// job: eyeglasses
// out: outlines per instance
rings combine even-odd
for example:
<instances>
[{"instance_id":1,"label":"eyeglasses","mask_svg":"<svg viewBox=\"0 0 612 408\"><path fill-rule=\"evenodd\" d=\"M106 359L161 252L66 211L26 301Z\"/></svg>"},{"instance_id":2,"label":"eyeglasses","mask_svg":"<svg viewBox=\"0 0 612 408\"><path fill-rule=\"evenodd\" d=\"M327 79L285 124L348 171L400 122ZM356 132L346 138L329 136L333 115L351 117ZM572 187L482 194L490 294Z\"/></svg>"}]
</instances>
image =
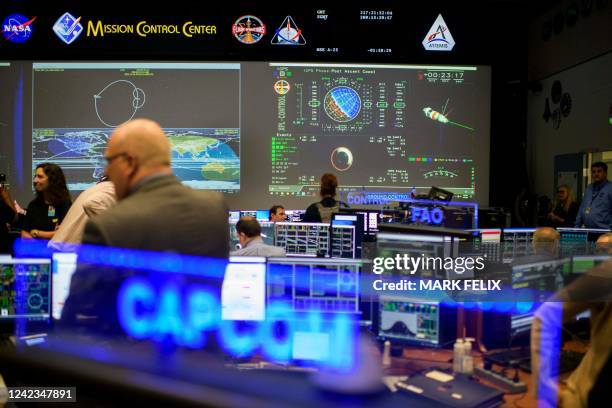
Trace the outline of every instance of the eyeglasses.
<instances>
[{"instance_id":1,"label":"eyeglasses","mask_svg":"<svg viewBox=\"0 0 612 408\"><path fill-rule=\"evenodd\" d=\"M105 162L106 160L106 165L108 166L116 159L123 156L128 156L128 153L126 152L122 152L108 157L104 157Z\"/></svg>"}]
</instances>

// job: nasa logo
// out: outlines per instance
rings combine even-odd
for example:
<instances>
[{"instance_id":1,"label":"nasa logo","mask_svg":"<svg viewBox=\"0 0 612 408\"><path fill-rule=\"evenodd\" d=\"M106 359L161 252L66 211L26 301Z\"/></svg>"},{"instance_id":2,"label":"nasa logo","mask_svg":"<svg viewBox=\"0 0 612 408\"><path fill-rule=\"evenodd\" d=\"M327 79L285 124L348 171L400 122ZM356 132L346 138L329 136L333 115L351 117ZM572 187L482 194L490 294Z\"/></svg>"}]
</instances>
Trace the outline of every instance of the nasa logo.
<instances>
[{"instance_id":1,"label":"nasa logo","mask_svg":"<svg viewBox=\"0 0 612 408\"><path fill-rule=\"evenodd\" d=\"M20 14L11 14L4 19L2 26L2 30L5 40L15 43L23 43L31 38L33 30L32 23L36 20L36 16L30 19Z\"/></svg>"}]
</instances>

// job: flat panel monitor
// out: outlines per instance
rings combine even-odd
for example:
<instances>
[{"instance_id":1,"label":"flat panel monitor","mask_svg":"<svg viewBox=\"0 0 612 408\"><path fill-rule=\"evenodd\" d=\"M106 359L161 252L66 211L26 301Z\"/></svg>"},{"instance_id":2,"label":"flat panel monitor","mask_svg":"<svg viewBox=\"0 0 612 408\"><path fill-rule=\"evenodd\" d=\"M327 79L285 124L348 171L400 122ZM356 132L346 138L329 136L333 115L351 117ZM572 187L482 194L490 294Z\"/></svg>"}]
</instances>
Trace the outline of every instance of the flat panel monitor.
<instances>
[{"instance_id":1,"label":"flat panel monitor","mask_svg":"<svg viewBox=\"0 0 612 408\"><path fill-rule=\"evenodd\" d=\"M472 240L465 243L466 250L465 252L484 256L488 262L499 262L501 258L501 241L502 229L476 229L472 230L475 234Z\"/></svg>"},{"instance_id":2,"label":"flat panel monitor","mask_svg":"<svg viewBox=\"0 0 612 408\"><path fill-rule=\"evenodd\" d=\"M573 228L556 228L560 235L560 246L562 256L583 255L591 254L595 252L595 241L603 234L610 232L609 230L603 229Z\"/></svg>"},{"instance_id":3,"label":"flat panel monitor","mask_svg":"<svg viewBox=\"0 0 612 408\"><path fill-rule=\"evenodd\" d=\"M454 339L456 331L456 310L437 302L405 296L385 296L379 297L378 312L376 316L375 329L377 337L383 341L388 340L395 344L432 347L444 347L450 344Z\"/></svg>"},{"instance_id":4,"label":"flat panel monitor","mask_svg":"<svg viewBox=\"0 0 612 408\"><path fill-rule=\"evenodd\" d=\"M345 259L330 259L268 258L268 267L267 290L268 304L275 302L281 302L292 305L293 309L300 312L314 310L326 313L359 313L359 280L362 262Z\"/></svg>"},{"instance_id":5,"label":"flat panel monitor","mask_svg":"<svg viewBox=\"0 0 612 408\"><path fill-rule=\"evenodd\" d=\"M394 258L397 256L404 257L404 256L416 258L444 258L452 256L453 252L453 237L438 235L427 235L403 233L391 233L381 232L377 234L376 257L381 257ZM438 277L445 278L447 275L447 271L440 267L439 263L433 262L428 262L413 274L411 270L397 269L388 270L383 273L401 276L432 278Z\"/></svg>"},{"instance_id":6,"label":"flat panel monitor","mask_svg":"<svg viewBox=\"0 0 612 408\"><path fill-rule=\"evenodd\" d=\"M376 210L349 209L343 209L337 214L361 214L363 217L363 225L364 241L372 241L376 239L376 234L379 230L378 225L381 219L381 212Z\"/></svg>"},{"instance_id":7,"label":"flat panel monitor","mask_svg":"<svg viewBox=\"0 0 612 408\"><path fill-rule=\"evenodd\" d=\"M344 257L357 258L361 257L362 251L362 244L364 236L364 224L365 220L364 215L355 213L352 214L340 213L333 214L331 223L332 229L330 256L335 257ZM352 226L353 229L341 228L345 226Z\"/></svg>"},{"instance_id":8,"label":"flat panel monitor","mask_svg":"<svg viewBox=\"0 0 612 408\"><path fill-rule=\"evenodd\" d=\"M286 218L287 216L286 221L291 222L301 222L306 212L305 210L285 210Z\"/></svg>"},{"instance_id":9,"label":"flat panel monitor","mask_svg":"<svg viewBox=\"0 0 612 408\"><path fill-rule=\"evenodd\" d=\"M535 231L535 228L510 228L506 229L503 229L502 236L502 260L507 263L511 262L518 258L528 256L533 254L533 235Z\"/></svg>"},{"instance_id":10,"label":"flat panel monitor","mask_svg":"<svg viewBox=\"0 0 612 408\"><path fill-rule=\"evenodd\" d=\"M607 261L612 260L612 255L581 255L577 256L572 256L572 274L583 274L596 267L601 263Z\"/></svg>"},{"instance_id":11,"label":"flat panel monitor","mask_svg":"<svg viewBox=\"0 0 612 408\"><path fill-rule=\"evenodd\" d=\"M22 259L15 258L4 260L0 265L0 326L5 326L19 318L25 318L30 321L48 321L51 315L52 308L51 303L52 295L51 288L52 284L51 277L51 260L45 259Z\"/></svg>"},{"instance_id":12,"label":"flat panel monitor","mask_svg":"<svg viewBox=\"0 0 612 408\"><path fill-rule=\"evenodd\" d=\"M330 242L329 255L334 258L348 258L352 259L361 257L361 245L357 246L357 242L359 238L355 225L332 225L330 231Z\"/></svg>"},{"instance_id":13,"label":"flat panel monitor","mask_svg":"<svg viewBox=\"0 0 612 408\"><path fill-rule=\"evenodd\" d=\"M521 265L514 265L512 268L512 288L516 290L530 291L530 295L525 299L526 305L532 300L536 302L543 302L564 286L564 276L569 274L571 266L571 262L570 258L552 260ZM533 309L523 313L516 311L511 314L510 329L510 336L513 338L530 332L533 319Z\"/></svg>"},{"instance_id":14,"label":"flat panel monitor","mask_svg":"<svg viewBox=\"0 0 612 408\"><path fill-rule=\"evenodd\" d=\"M257 221L262 222L268 222L269 220L270 211L268 210L242 210L238 213L240 213L240 217L244 217L247 216L255 218Z\"/></svg>"},{"instance_id":15,"label":"flat panel monitor","mask_svg":"<svg viewBox=\"0 0 612 408\"><path fill-rule=\"evenodd\" d=\"M265 258L259 257L246 257L239 259L241 257L231 257L226 269L221 295L221 308L222 320L253 321L261 321L265 320L266 301L265 288L266 269Z\"/></svg>"},{"instance_id":16,"label":"flat panel monitor","mask_svg":"<svg viewBox=\"0 0 612 408\"><path fill-rule=\"evenodd\" d=\"M281 222L275 224L275 241L274 245L284 248L287 255L293 255L313 257L323 256L329 253L330 225L325 223L303 223Z\"/></svg>"},{"instance_id":17,"label":"flat panel monitor","mask_svg":"<svg viewBox=\"0 0 612 408\"><path fill-rule=\"evenodd\" d=\"M52 308L52 315L55 320L60 320L65 301L69 294L71 279L77 267L77 253L62 253L58 252L53 254L52 261L52 297L53 301Z\"/></svg>"}]
</instances>

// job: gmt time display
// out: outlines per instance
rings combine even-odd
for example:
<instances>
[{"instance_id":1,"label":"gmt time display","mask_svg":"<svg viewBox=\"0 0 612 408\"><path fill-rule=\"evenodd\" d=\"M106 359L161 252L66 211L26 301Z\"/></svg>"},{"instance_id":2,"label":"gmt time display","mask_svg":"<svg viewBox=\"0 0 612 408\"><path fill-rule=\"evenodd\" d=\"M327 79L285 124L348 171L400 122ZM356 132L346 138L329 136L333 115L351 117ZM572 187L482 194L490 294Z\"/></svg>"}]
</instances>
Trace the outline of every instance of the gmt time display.
<instances>
[{"instance_id":1,"label":"gmt time display","mask_svg":"<svg viewBox=\"0 0 612 408\"><path fill-rule=\"evenodd\" d=\"M388 21L392 20L393 16L393 11L389 10L360 10L360 13L359 17L361 21Z\"/></svg>"}]
</instances>

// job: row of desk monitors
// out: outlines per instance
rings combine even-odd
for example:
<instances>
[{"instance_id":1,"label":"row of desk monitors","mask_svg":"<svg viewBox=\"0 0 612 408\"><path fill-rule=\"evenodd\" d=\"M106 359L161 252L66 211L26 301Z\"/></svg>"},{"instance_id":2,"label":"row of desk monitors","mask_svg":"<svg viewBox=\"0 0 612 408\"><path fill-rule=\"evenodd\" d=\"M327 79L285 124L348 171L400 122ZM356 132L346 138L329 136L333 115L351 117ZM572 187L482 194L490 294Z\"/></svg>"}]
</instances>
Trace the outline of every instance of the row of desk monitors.
<instances>
[{"instance_id":1,"label":"row of desk monitors","mask_svg":"<svg viewBox=\"0 0 612 408\"><path fill-rule=\"evenodd\" d=\"M281 222L260 221L262 239L266 244L278 246L284 248L287 255L294 256L348 258L353 259L362 257L362 243L369 241L378 231L378 213L373 211L365 211L361 212L343 212L333 215L331 223ZM236 228L237 219L230 218L229 226L230 230L230 249L236 249L239 243Z\"/></svg>"},{"instance_id":2,"label":"row of desk monitors","mask_svg":"<svg viewBox=\"0 0 612 408\"><path fill-rule=\"evenodd\" d=\"M533 254L533 236L536 228L507 228L505 229L484 229L472 230L476 235L473 244L473 248L476 252L485 253L490 261L496 261L508 263L518 258ZM595 242L600 235L610 232L610 230L603 229L575 228L556 228L560 235L560 255L565 256L580 255L593 253L595 248Z\"/></svg>"},{"instance_id":3,"label":"row of desk monitors","mask_svg":"<svg viewBox=\"0 0 612 408\"><path fill-rule=\"evenodd\" d=\"M267 306L276 302L287 304L296 312L315 310L324 314L349 313L371 329L380 340L389 340L395 344L434 347L445 347L453 341L456 334L456 305L408 295L396 295L364 296L360 290L361 274L369 272L369 262L344 259L231 257L227 267L221 293L222 319L237 321L260 321L265 319ZM76 269L78 255L69 253L55 253L52 259L26 259L0 258L0 334L15 331L11 324L18 318L51 323L60 318L69 290L71 278ZM515 290L536 291L541 297L536 303L559 289L568 276L582 274L611 256L577 256L512 266L509 279L511 287ZM484 343L490 348L512 344L517 339L525 338L530 329L534 311L533 302L524 302L533 306L527 307L517 302L506 309L483 305L482 309L491 313L484 329ZM302 338L306 345L309 339Z\"/></svg>"},{"instance_id":4,"label":"row of desk monitors","mask_svg":"<svg viewBox=\"0 0 612 408\"><path fill-rule=\"evenodd\" d=\"M254 218L260 222L270 221L270 210L233 210L229 212L229 221L234 223L238 221L241 217L249 216ZM305 210L285 210L286 217L286 221L293 222L301 222L303 219L306 212Z\"/></svg>"},{"instance_id":5,"label":"row of desk monitors","mask_svg":"<svg viewBox=\"0 0 612 408\"><path fill-rule=\"evenodd\" d=\"M339 219L358 221L362 226L363 234L367 237L373 238L378 231L378 225L381 221L382 217L381 212L377 210L353 209L341 209L340 214L334 214L334 219L341 220ZM229 222L235 224L241 217L248 216L256 218L260 223L270 221L270 210L234 210L229 212ZM304 210L285 210L286 218L285 222L302 222L306 211ZM345 217L338 217L341 215Z\"/></svg>"}]
</instances>

